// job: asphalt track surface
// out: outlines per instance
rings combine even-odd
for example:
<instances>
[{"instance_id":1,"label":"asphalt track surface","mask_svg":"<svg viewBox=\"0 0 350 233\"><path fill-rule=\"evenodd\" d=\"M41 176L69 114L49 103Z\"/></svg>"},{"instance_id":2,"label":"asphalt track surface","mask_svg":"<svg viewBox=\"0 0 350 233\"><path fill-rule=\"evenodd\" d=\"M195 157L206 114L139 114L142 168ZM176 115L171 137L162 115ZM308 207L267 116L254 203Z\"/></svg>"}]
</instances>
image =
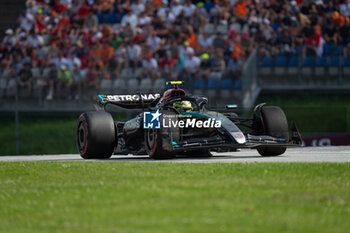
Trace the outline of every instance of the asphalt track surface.
<instances>
[{"instance_id":1,"label":"asphalt track surface","mask_svg":"<svg viewBox=\"0 0 350 233\"><path fill-rule=\"evenodd\" d=\"M0 156L0 162L36 161L73 161L90 162L94 161L103 162L159 162L188 163L241 163L270 162L301 162L310 163L317 162L350 163L350 146L332 146L330 147L313 147L293 148L287 149L286 153L280 156L274 157L261 157L256 150L249 150L245 149L237 152L221 153L213 153L213 157L207 158L189 158L179 157L168 160L155 160L151 159L146 156L133 156L131 155L125 156L113 155L110 159L102 160L84 160L77 154L44 155L18 156Z\"/></svg>"}]
</instances>

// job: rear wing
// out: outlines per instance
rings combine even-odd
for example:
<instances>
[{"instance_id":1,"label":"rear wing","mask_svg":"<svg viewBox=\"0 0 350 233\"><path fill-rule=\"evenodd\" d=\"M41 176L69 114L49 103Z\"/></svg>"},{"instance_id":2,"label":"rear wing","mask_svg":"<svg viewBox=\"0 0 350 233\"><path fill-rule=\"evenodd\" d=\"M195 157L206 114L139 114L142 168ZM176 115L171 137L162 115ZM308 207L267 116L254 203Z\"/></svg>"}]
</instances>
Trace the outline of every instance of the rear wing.
<instances>
[{"instance_id":1,"label":"rear wing","mask_svg":"<svg viewBox=\"0 0 350 233\"><path fill-rule=\"evenodd\" d=\"M161 94L155 93L157 94L140 94L118 95L109 95L101 94L97 96L97 100L100 106L105 107L106 105L110 104L127 109L141 109L146 108L153 107L157 104L161 97Z\"/></svg>"}]
</instances>

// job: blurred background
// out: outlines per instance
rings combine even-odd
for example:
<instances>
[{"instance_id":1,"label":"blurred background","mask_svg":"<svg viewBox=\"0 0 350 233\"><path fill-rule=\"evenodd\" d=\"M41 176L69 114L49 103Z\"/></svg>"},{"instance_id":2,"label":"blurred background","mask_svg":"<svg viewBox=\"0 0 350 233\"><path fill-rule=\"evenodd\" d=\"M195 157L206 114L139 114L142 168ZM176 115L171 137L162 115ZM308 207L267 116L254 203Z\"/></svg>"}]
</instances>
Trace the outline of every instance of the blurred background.
<instances>
[{"instance_id":1,"label":"blurred background","mask_svg":"<svg viewBox=\"0 0 350 233\"><path fill-rule=\"evenodd\" d=\"M170 0L2 0L0 10L0 155L25 154L76 153L75 144L76 119L81 112L92 110L97 93L110 94L160 93L166 89L165 82L169 80L185 80L184 89L193 95L208 95L211 107L220 110L224 104L238 104L240 113L248 116L255 104L265 102L269 105L277 105L283 108L288 118L297 122L306 146L350 145L350 0L249 0L203 1ZM125 120L137 113L115 109L115 119Z\"/></svg>"}]
</instances>

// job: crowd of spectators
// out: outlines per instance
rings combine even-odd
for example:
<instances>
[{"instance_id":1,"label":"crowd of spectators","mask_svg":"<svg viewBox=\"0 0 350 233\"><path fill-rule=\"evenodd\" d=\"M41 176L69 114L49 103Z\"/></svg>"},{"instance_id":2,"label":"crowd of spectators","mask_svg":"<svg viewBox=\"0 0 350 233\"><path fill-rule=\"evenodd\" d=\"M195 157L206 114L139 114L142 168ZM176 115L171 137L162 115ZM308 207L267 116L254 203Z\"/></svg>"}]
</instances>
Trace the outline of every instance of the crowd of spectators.
<instances>
[{"instance_id":1,"label":"crowd of spectators","mask_svg":"<svg viewBox=\"0 0 350 233\"><path fill-rule=\"evenodd\" d=\"M35 84L47 88L47 101L56 98L79 98L80 93L86 94L87 89L92 87L97 93L100 82L104 79L119 80L122 69L130 68L134 73L138 69L142 70L137 78L141 81L146 78L154 81L160 78L184 80L193 84L196 80L213 78L238 80L241 74L242 66L254 48L259 46L258 57L283 55L288 56L299 53L303 56L321 56L324 43L344 46L344 56L350 55L350 0L246 0L199 0L195 1L185 0L27 0L25 12L19 17L19 27L15 29L7 29L0 46L1 72L15 92L17 87L24 89L31 95Z\"/></svg>"},{"instance_id":2,"label":"crowd of spectators","mask_svg":"<svg viewBox=\"0 0 350 233\"><path fill-rule=\"evenodd\" d=\"M303 58L307 56L319 57L324 54L325 45L330 45L342 49L339 53L348 56L350 51L350 1L346 0L330 1L331 0L297 1L292 0L280 5L276 4L272 7L272 11L268 8L253 14L247 19L251 22L251 28L255 25L259 25L255 37L256 45L260 47L260 57L267 56L276 57L280 55L289 57L295 55L301 55Z\"/></svg>"}]
</instances>

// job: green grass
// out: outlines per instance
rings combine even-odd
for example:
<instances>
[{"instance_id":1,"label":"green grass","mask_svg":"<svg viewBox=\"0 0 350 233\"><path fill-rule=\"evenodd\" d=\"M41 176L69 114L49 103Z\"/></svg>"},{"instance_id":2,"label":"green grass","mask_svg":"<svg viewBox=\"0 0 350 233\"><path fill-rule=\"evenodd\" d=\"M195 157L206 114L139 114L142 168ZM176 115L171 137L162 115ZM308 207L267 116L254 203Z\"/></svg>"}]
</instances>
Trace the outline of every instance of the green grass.
<instances>
[{"instance_id":1,"label":"green grass","mask_svg":"<svg viewBox=\"0 0 350 233\"><path fill-rule=\"evenodd\" d=\"M19 122L19 154L23 155L44 154L61 154L78 153L75 140L76 138L76 131L78 115L74 117L20 117ZM0 121L2 123L0 133L0 155L14 155L16 152L15 141L15 124L14 119L7 117L2 117ZM122 120L125 120L125 116L121 115Z\"/></svg>"},{"instance_id":2,"label":"green grass","mask_svg":"<svg viewBox=\"0 0 350 233\"><path fill-rule=\"evenodd\" d=\"M78 153L75 144L75 138L77 118L68 117L60 118L59 117L47 118L31 117L29 118L21 117L19 127L19 146L20 150L19 153L23 155L30 154L45 154L49 153L53 154L68 153ZM13 119L6 118L1 120L2 124L0 134L0 142L1 146L0 155L11 155L15 154L15 124Z\"/></svg>"},{"instance_id":3,"label":"green grass","mask_svg":"<svg viewBox=\"0 0 350 233\"><path fill-rule=\"evenodd\" d=\"M198 164L152 163L105 163L75 162L22 162L18 163L0 163L0 232L102 232L106 233L141 232L151 233L164 232L257 232L261 233L280 232L309 232L322 233L337 232L341 233L348 232L350 228L350 164Z\"/></svg>"},{"instance_id":4,"label":"green grass","mask_svg":"<svg viewBox=\"0 0 350 233\"><path fill-rule=\"evenodd\" d=\"M350 132L350 95L327 94L323 95L317 94L308 94L306 93L302 95L262 95L256 102L256 104L265 102L268 105L273 105L280 106L285 111L286 115L289 120L295 120L302 135L316 135L340 133Z\"/></svg>"}]
</instances>

